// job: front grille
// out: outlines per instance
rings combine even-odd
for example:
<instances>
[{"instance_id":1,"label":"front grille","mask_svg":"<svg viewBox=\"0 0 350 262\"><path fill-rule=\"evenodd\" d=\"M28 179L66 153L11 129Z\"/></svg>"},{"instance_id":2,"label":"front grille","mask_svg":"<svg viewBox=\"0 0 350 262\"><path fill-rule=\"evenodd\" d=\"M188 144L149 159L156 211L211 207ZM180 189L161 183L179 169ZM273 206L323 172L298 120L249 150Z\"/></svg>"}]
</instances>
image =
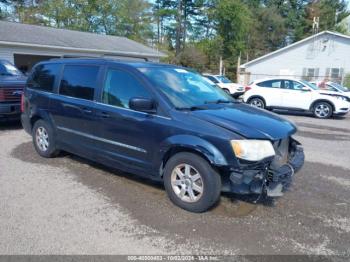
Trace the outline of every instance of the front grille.
<instances>
[{"instance_id":1,"label":"front grille","mask_svg":"<svg viewBox=\"0 0 350 262\"><path fill-rule=\"evenodd\" d=\"M21 98L21 94L23 90L23 88L21 87L8 87L4 88L0 88L0 101L3 102L20 102Z\"/></svg>"},{"instance_id":2,"label":"front grille","mask_svg":"<svg viewBox=\"0 0 350 262\"><path fill-rule=\"evenodd\" d=\"M283 139L275 141L273 144L274 149L276 154L271 164L271 169L277 169L287 163L288 161L289 150L290 140L289 138L285 138L287 139Z\"/></svg>"}]
</instances>

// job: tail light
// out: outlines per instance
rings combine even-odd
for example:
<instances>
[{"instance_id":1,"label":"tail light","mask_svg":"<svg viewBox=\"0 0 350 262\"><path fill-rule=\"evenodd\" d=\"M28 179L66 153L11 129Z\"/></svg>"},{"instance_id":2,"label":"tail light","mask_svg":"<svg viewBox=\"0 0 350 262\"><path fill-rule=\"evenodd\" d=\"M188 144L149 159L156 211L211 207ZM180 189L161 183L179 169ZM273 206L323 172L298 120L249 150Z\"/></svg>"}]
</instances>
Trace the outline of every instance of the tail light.
<instances>
[{"instance_id":1,"label":"tail light","mask_svg":"<svg viewBox=\"0 0 350 262\"><path fill-rule=\"evenodd\" d=\"M21 112L24 113L25 109L24 94L24 92L22 92L21 97Z\"/></svg>"},{"instance_id":2,"label":"tail light","mask_svg":"<svg viewBox=\"0 0 350 262\"><path fill-rule=\"evenodd\" d=\"M246 92L252 89L250 86L246 86L245 89Z\"/></svg>"},{"instance_id":3,"label":"tail light","mask_svg":"<svg viewBox=\"0 0 350 262\"><path fill-rule=\"evenodd\" d=\"M4 89L0 89L0 102L5 101L5 96Z\"/></svg>"}]
</instances>

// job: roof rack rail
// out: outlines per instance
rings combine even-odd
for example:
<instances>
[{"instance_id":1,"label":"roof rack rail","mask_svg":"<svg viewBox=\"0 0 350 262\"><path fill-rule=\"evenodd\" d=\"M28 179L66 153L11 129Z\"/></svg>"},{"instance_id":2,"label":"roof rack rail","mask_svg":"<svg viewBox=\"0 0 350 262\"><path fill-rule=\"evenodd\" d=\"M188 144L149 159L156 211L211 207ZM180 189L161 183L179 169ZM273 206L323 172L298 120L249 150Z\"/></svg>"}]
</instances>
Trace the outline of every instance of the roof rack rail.
<instances>
[{"instance_id":1,"label":"roof rack rail","mask_svg":"<svg viewBox=\"0 0 350 262\"><path fill-rule=\"evenodd\" d=\"M79 55L69 54L63 55L59 58L53 58L49 60L53 60L66 59L72 58L71 59L77 58L88 59L109 58L119 60L124 60L130 58L128 59L137 60L144 60L145 62L149 62L149 60L147 57L143 57L135 55L136 56L130 55L122 55L106 53L99 56L98 55L94 56L84 55Z\"/></svg>"}]
</instances>

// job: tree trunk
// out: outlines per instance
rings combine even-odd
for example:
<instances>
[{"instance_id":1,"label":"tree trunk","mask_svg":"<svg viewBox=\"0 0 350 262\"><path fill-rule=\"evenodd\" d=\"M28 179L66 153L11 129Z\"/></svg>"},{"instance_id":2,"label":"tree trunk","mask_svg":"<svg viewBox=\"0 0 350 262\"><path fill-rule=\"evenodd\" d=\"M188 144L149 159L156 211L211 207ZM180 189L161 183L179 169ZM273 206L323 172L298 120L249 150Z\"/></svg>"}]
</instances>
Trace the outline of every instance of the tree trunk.
<instances>
[{"instance_id":1,"label":"tree trunk","mask_svg":"<svg viewBox=\"0 0 350 262\"><path fill-rule=\"evenodd\" d=\"M180 53L181 49L181 44L182 26L182 18L183 6L183 2L182 0L178 0L177 12L176 19L176 24L177 22L176 29L176 35L175 52L176 56Z\"/></svg>"}]
</instances>

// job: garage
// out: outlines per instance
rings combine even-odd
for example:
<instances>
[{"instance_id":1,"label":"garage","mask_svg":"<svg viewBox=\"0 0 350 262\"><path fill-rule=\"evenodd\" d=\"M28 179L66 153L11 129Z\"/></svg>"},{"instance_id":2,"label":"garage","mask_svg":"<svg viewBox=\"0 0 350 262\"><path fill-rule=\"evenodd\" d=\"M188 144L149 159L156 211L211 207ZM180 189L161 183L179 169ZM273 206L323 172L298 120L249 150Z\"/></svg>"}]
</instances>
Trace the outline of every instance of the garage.
<instances>
[{"instance_id":1,"label":"garage","mask_svg":"<svg viewBox=\"0 0 350 262\"><path fill-rule=\"evenodd\" d=\"M38 62L50 59L64 57L109 57L121 59L132 59L158 62L161 57L165 56L164 54L147 46L124 37L97 34L71 30L53 28L42 26L32 25L10 22L0 21L0 59L5 59L16 65L22 72L26 73Z\"/></svg>"},{"instance_id":2,"label":"garage","mask_svg":"<svg viewBox=\"0 0 350 262\"><path fill-rule=\"evenodd\" d=\"M29 71L35 64L42 61L49 60L55 58L59 58L59 56L49 56L41 55L21 54L16 54L15 52L14 57L14 63L17 68L21 71L25 73Z\"/></svg>"}]
</instances>

